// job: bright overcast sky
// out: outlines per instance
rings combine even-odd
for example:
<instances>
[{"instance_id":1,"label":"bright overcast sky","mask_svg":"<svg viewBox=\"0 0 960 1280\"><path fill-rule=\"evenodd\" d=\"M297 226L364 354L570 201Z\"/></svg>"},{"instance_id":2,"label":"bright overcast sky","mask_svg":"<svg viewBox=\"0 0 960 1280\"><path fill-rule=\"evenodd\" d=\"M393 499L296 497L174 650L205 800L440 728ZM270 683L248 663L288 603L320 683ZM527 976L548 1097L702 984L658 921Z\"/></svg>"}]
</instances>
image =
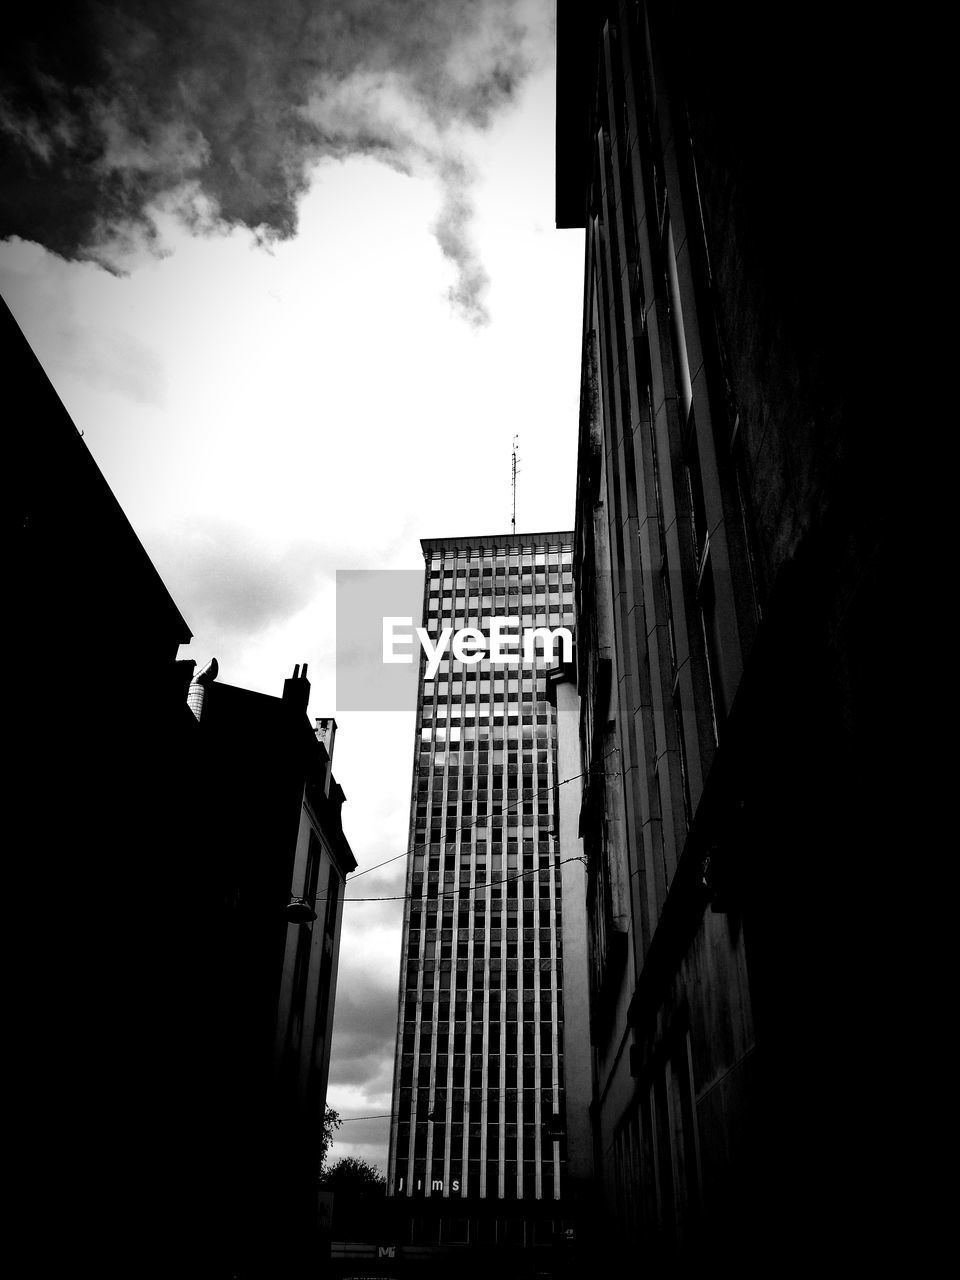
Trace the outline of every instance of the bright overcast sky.
<instances>
[{"instance_id":1,"label":"bright overcast sky","mask_svg":"<svg viewBox=\"0 0 960 1280\"><path fill-rule=\"evenodd\" d=\"M147 208L159 231L162 257L141 248L115 250L112 273L93 261L67 261L24 236L0 242L0 289L195 635L183 656L219 659L221 680L278 695L295 662L310 663L311 716L335 714L334 575L337 569L420 567L419 538L509 530L511 440L519 435L517 527L522 531L571 528L573 518L583 265L583 234L554 229L554 41L552 0L478 1L473 10L502 33L506 13L526 25L510 35L516 57L512 89L486 111L451 111L439 121L391 70L389 30L378 47L375 74L356 56L349 75L313 86L309 109L347 141L305 164L296 233L263 246L243 224L190 233L161 192ZM401 903L346 904L328 1100L345 1118L389 1112L400 952ZM339 713L334 770L347 795L343 822L361 871L406 848L413 713ZM332 1155L358 1154L386 1166L387 1120L344 1124ZM403 860L361 878L347 896L402 892ZM453 32L431 56L461 68L475 58L479 27L469 48ZM402 140L395 150L363 144L372 118Z\"/></svg>"}]
</instances>

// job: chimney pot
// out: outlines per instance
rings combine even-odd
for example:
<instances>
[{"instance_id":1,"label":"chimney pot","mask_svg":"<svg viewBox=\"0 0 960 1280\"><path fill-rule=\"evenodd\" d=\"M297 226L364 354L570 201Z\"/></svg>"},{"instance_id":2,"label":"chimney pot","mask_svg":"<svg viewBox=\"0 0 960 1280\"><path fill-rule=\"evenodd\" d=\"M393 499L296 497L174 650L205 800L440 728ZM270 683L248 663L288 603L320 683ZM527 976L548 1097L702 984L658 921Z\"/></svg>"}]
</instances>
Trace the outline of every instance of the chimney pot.
<instances>
[{"instance_id":1,"label":"chimney pot","mask_svg":"<svg viewBox=\"0 0 960 1280\"><path fill-rule=\"evenodd\" d=\"M310 684L306 677L306 663L301 674L300 664L295 664L293 671L293 676L284 681L282 697L283 701L294 706L300 711L306 714L310 693Z\"/></svg>"}]
</instances>

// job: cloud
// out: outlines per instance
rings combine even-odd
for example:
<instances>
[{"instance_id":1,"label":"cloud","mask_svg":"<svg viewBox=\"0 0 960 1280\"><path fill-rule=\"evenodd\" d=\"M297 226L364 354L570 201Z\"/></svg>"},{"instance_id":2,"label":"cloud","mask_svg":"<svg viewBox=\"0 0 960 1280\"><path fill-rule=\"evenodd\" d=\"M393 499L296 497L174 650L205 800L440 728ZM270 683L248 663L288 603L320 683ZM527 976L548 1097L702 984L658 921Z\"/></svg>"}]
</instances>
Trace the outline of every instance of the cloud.
<instances>
[{"instance_id":1,"label":"cloud","mask_svg":"<svg viewBox=\"0 0 960 1280\"><path fill-rule=\"evenodd\" d=\"M375 569L387 562L405 535L403 530L372 530L368 544L358 546L355 541L297 539L278 546L264 541L262 526L237 524L224 520L193 518L170 531L152 530L149 539L151 557L194 632L207 631L232 640L250 639L290 619L317 602L317 592L325 583L332 592L337 573L346 563L356 568Z\"/></svg>"},{"instance_id":2,"label":"cloud","mask_svg":"<svg viewBox=\"0 0 960 1280\"><path fill-rule=\"evenodd\" d=\"M0 236L29 238L67 259L92 261L120 273L139 252L162 253L155 215L171 210L198 235L246 226L262 245L295 235L299 203L318 160L372 154L405 173L429 167L443 186L443 205L435 230L442 251L458 271L450 302L473 324L485 323L485 273L470 242L469 174L457 154L457 130L487 128L516 95L539 55L522 4L509 0L170 0L161 7L144 0L75 0L73 4L24 6L9 25L0 57Z\"/></svg>"},{"instance_id":3,"label":"cloud","mask_svg":"<svg viewBox=\"0 0 960 1280\"><path fill-rule=\"evenodd\" d=\"M94 323L80 324L75 297L68 284L72 269L65 261L44 255L38 246L16 240L0 271L3 297L18 320L45 368L54 366L89 386L115 392L138 404L162 408L166 404L167 374L158 352L108 320L107 315L94 315Z\"/></svg>"},{"instance_id":4,"label":"cloud","mask_svg":"<svg viewBox=\"0 0 960 1280\"><path fill-rule=\"evenodd\" d=\"M345 1155L361 1156L384 1167L390 1126L389 1115L392 1105L393 1069L398 1009L397 1001L400 942L400 904L361 904L345 906L327 1099L346 1121L338 1133L329 1156L333 1160ZM355 888L348 887L347 896L352 898L367 881L364 877Z\"/></svg>"},{"instance_id":5,"label":"cloud","mask_svg":"<svg viewBox=\"0 0 960 1280\"><path fill-rule=\"evenodd\" d=\"M238 527L224 523L193 521L174 534L155 537L150 548L165 580L176 584L176 599L193 629L208 628L222 634L250 638L297 614L314 600L318 583L323 577L332 578L343 549L297 542L278 550L257 545L250 536Z\"/></svg>"},{"instance_id":6,"label":"cloud","mask_svg":"<svg viewBox=\"0 0 960 1280\"><path fill-rule=\"evenodd\" d=\"M385 1166L390 1123L388 1116L392 1106L393 1069L397 1027L401 908L400 902L378 904L362 903L345 907L327 1099L348 1122L339 1130L330 1154L331 1160L346 1155L360 1156ZM347 898L368 893L375 874L348 883ZM353 1119L374 1116L378 1119ZM403 870L402 860L396 866Z\"/></svg>"},{"instance_id":7,"label":"cloud","mask_svg":"<svg viewBox=\"0 0 960 1280\"><path fill-rule=\"evenodd\" d=\"M90 385L115 391L138 403L160 407L165 404L166 380L163 364L157 354L129 335L118 333L112 335L84 333L75 328L67 336L72 340L77 354L64 359L64 367Z\"/></svg>"},{"instance_id":8,"label":"cloud","mask_svg":"<svg viewBox=\"0 0 960 1280\"><path fill-rule=\"evenodd\" d=\"M353 974L349 985L338 984L335 1011L335 1033L336 1053L331 1066L330 1086L343 1085L361 1089L365 1095L389 1092L392 1081L392 1062L398 1017L396 964L389 973L384 972L383 985L372 985L368 975ZM399 946L395 945L394 950L399 954Z\"/></svg>"},{"instance_id":9,"label":"cloud","mask_svg":"<svg viewBox=\"0 0 960 1280\"><path fill-rule=\"evenodd\" d=\"M449 299L455 310L476 327L489 323L489 316L484 299L490 281L469 236L469 226L472 219L473 211L469 198L470 179L465 166L459 158L447 156L440 162L440 171L445 193L444 203L439 217L434 226L434 232L442 252L457 268L457 282L449 291Z\"/></svg>"}]
</instances>

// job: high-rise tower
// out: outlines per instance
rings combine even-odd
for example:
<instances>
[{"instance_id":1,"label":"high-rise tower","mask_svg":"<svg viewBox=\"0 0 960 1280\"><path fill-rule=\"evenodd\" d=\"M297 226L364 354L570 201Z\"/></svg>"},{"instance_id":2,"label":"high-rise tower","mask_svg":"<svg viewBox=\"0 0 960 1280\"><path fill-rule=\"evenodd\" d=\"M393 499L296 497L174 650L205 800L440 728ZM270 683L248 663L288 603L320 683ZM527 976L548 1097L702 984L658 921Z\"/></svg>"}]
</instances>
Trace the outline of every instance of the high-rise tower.
<instances>
[{"instance_id":1,"label":"high-rise tower","mask_svg":"<svg viewBox=\"0 0 960 1280\"><path fill-rule=\"evenodd\" d=\"M555 712L547 699L546 670L562 659L559 637L554 656L539 643L531 659L508 665L460 662L449 650L431 680L421 659L410 819L388 1183L392 1195L551 1200L560 1197L564 1166L563 960L561 882L555 820L558 782ZM519 651L519 632L538 627L573 627L572 533L423 540L425 575L423 624L433 637L444 627L475 628L489 637L494 618L514 618L512 648Z\"/></svg>"}]
</instances>

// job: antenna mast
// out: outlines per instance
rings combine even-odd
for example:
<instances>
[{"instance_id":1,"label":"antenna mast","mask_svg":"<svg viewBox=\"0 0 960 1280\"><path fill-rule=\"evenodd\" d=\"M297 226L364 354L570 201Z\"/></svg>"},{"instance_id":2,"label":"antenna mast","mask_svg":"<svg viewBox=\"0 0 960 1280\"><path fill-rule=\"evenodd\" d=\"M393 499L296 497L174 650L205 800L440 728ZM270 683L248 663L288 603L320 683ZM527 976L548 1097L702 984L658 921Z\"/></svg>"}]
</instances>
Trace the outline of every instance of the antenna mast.
<instances>
[{"instance_id":1,"label":"antenna mast","mask_svg":"<svg viewBox=\"0 0 960 1280\"><path fill-rule=\"evenodd\" d=\"M511 465L512 510L512 518L511 522L512 532L515 536L516 530L516 485L518 450L518 437L515 433L513 439Z\"/></svg>"}]
</instances>

